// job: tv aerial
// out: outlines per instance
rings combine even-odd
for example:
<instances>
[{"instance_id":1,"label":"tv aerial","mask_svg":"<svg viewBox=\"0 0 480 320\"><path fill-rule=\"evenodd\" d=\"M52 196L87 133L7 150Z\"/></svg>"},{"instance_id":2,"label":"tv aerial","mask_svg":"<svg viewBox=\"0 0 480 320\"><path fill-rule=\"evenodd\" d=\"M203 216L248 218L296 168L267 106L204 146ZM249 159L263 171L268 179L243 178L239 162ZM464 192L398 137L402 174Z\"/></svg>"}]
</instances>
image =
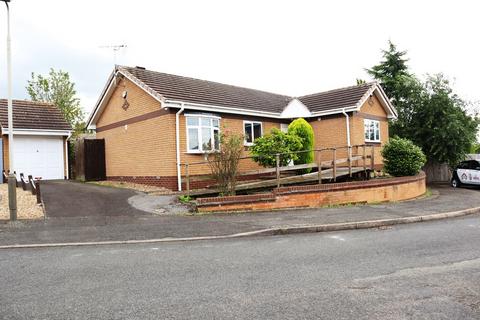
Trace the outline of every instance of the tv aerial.
<instances>
[{"instance_id":1,"label":"tv aerial","mask_svg":"<svg viewBox=\"0 0 480 320\"><path fill-rule=\"evenodd\" d=\"M118 51L124 48L127 48L127 45L125 44L121 44L119 45L104 45L100 46L100 48L111 49L113 53L114 65L116 65L117 61L117 55Z\"/></svg>"}]
</instances>

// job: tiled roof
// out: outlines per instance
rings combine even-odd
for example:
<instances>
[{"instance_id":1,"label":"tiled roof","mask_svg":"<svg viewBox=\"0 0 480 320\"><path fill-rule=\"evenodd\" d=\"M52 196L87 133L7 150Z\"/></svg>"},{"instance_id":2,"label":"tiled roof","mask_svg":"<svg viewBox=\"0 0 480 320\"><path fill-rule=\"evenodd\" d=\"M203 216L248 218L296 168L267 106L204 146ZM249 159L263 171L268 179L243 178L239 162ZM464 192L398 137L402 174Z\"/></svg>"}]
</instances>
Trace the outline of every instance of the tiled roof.
<instances>
[{"instance_id":1,"label":"tiled roof","mask_svg":"<svg viewBox=\"0 0 480 320\"><path fill-rule=\"evenodd\" d=\"M144 83L149 87L167 99L176 100L187 102L243 109L266 112L281 113L283 110L292 99L292 97L246 88L209 81L174 75L152 71L137 67L129 67L119 66L118 69L126 71Z\"/></svg>"},{"instance_id":2,"label":"tiled roof","mask_svg":"<svg viewBox=\"0 0 480 320\"><path fill-rule=\"evenodd\" d=\"M33 129L56 130L72 130L71 126L66 122L60 110L52 104L39 102L35 102L23 100L13 100L13 125L14 129ZM0 124L4 129L8 128L8 118L7 99L0 99Z\"/></svg>"},{"instance_id":3,"label":"tiled roof","mask_svg":"<svg viewBox=\"0 0 480 320\"><path fill-rule=\"evenodd\" d=\"M256 112L267 112L280 115L285 108L294 97L246 88L169 74L148 70L142 67L136 67L116 66L120 72L130 76L145 89L162 98L206 105L240 109ZM363 84L297 97L313 114L320 112L325 113L331 112L335 113L342 108L355 107L369 90L377 86L376 82Z\"/></svg>"},{"instance_id":4,"label":"tiled roof","mask_svg":"<svg viewBox=\"0 0 480 320\"><path fill-rule=\"evenodd\" d=\"M321 112L330 111L336 109L351 107L355 106L367 92L376 83L367 83L349 87L347 87L328 91L304 96L297 98L312 112Z\"/></svg>"}]
</instances>

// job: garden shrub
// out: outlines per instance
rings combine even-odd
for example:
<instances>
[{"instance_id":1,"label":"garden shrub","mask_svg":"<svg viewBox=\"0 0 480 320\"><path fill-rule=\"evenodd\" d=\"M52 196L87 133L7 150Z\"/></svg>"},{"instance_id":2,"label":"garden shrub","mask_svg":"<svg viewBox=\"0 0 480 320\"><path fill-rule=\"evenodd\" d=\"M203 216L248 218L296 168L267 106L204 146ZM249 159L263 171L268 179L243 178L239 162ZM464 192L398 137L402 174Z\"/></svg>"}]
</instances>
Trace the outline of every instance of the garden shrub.
<instances>
[{"instance_id":1,"label":"garden shrub","mask_svg":"<svg viewBox=\"0 0 480 320\"><path fill-rule=\"evenodd\" d=\"M294 135L300 138L302 144L300 150L314 150L314 132L312 127L306 120L302 118L298 118L290 123L288 127L288 132L290 135ZM295 162L295 164L306 164L310 163L314 161L314 151L302 153L298 153L298 158ZM309 169L302 170L306 173L311 171L310 167Z\"/></svg>"},{"instance_id":2,"label":"garden shrub","mask_svg":"<svg viewBox=\"0 0 480 320\"><path fill-rule=\"evenodd\" d=\"M243 135L228 132L230 133L220 134L220 149L210 154L209 153L208 162L212 175L218 184L220 194L225 195L235 195L236 179L239 163L243 150Z\"/></svg>"},{"instance_id":3,"label":"garden shrub","mask_svg":"<svg viewBox=\"0 0 480 320\"><path fill-rule=\"evenodd\" d=\"M383 148L381 152L384 163L384 170L389 174L393 176L412 176L417 174L425 163L426 161L426 157L420 148L414 144L410 140L396 137L390 139L388 143Z\"/></svg>"},{"instance_id":4,"label":"garden shrub","mask_svg":"<svg viewBox=\"0 0 480 320\"><path fill-rule=\"evenodd\" d=\"M276 128L273 128L270 133L256 139L250 149L254 161L265 167L276 167L276 154L278 153L282 154L280 157L280 166L286 166L292 161L298 161L298 155L290 152L298 151L301 150L302 144L301 140L299 137L285 133Z\"/></svg>"}]
</instances>

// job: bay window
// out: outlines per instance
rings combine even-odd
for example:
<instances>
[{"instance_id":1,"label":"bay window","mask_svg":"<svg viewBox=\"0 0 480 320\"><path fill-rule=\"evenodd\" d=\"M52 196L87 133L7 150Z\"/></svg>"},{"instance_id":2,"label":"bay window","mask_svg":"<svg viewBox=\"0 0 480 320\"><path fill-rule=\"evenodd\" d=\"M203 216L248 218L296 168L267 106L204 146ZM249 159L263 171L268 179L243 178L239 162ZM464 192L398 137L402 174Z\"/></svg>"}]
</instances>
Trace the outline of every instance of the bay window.
<instances>
[{"instance_id":1,"label":"bay window","mask_svg":"<svg viewBox=\"0 0 480 320\"><path fill-rule=\"evenodd\" d=\"M378 120L364 119L364 127L365 141L368 142L380 142L380 123Z\"/></svg>"},{"instance_id":2,"label":"bay window","mask_svg":"<svg viewBox=\"0 0 480 320\"><path fill-rule=\"evenodd\" d=\"M219 150L220 139L219 132L219 123L220 119L219 117L203 115L186 115L187 141L187 151L193 153L198 153L209 152Z\"/></svg>"},{"instance_id":3,"label":"bay window","mask_svg":"<svg viewBox=\"0 0 480 320\"><path fill-rule=\"evenodd\" d=\"M252 145L255 139L262 136L262 123L260 122L248 121L244 121L244 139L245 145Z\"/></svg>"}]
</instances>

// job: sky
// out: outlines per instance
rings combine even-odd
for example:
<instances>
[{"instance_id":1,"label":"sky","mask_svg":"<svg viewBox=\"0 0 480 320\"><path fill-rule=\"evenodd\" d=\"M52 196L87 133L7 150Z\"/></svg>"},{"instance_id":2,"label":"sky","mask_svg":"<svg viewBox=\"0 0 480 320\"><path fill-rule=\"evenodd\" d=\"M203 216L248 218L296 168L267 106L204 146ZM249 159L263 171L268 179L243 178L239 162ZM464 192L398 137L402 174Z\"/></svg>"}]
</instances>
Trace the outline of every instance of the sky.
<instances>
[{"instance_id":1,"label":"sky","mask_svg":"<svg viewBox=\"0 0 480 320\"><path fill-rule=\"evenodd\" d=\"M32 72L45 74L52 68L67 71L75 83L82 106L87 113L91 111L115 63L130 66L142 66L152 70L187 76L295 96L303 95L355 84L357 78L370 80L364 69L377 64L381 58L381 50L386 48L390 39L399 49L408 51L409 65L412 71L419 76L442 72L453 81L455 90L462 98L472 101L480 100L478 75L480 71L480 20L478 16L480 5L478 1L306 1L249 1L209 1L177 1L67 0L11 0L11 22L14 98L29 99L25 87ZM0 2L0 97L6 97L6 9ZM111 49L103 46L128 45L117 53L116 60Z\"/></svg>"}]
</instances>

